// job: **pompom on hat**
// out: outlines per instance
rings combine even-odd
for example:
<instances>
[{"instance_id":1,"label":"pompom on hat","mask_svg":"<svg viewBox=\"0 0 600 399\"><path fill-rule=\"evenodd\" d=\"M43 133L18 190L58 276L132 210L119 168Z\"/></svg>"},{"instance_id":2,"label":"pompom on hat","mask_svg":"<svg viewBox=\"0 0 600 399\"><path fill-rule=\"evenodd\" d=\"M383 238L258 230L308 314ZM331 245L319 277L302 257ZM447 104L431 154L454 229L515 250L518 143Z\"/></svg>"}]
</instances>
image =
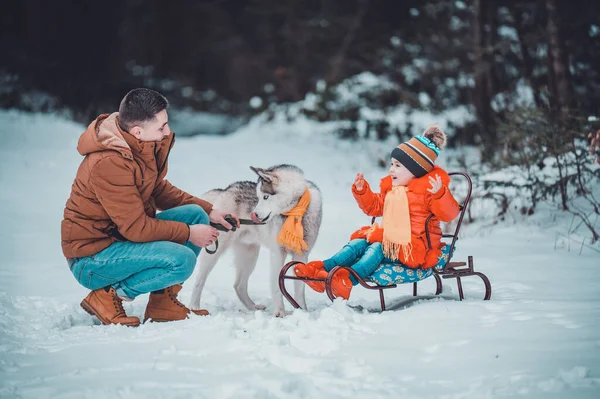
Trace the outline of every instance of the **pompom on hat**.
<instances>
[{"instance_id":1,"label":"pompom on hat","mask_svg":"<svg viewBox=\"0 0 600 399\"><path fill-rule=\"evenodd\" d=\"M427 128L422 135L416 136L394 148L390 156L396 159L412 173L417 178L425 175L433 169L436 160L440 153L440 150L444 148L446 144L446 135L438 125L432 125Z\"/></svg>"}]
</instances>

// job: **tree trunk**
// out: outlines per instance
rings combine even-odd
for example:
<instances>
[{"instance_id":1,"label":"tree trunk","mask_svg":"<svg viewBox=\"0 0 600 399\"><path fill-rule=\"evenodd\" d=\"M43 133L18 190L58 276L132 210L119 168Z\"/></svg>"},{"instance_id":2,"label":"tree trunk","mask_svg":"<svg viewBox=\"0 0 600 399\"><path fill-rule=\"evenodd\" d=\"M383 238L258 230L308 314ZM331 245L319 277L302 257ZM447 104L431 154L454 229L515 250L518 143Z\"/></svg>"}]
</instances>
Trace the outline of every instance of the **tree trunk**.
<instances>
[{"instance_id":1,"label":"tree trunk","mask_svg":"<svg viewBox=\"0 0 600 399\"><path fill-rule=\"evenodd\" d=\"M493 116L492 114L489 75L490 67L489 61L487 44L489 44L485 32L485 11L483 5L483 0L474 0L474 6L475 30L474 34L475 50L475 82L474 105L476 110L482 141L485 147L485 153L491 155L496 140L495 133L493 126Z\"/></svg>"},{"instance_id":2,"label":"tree trunk","mask_svg":"<svg viewBox=\"0 0 600 399\"><path fill-rule=\"evenodd\" d=\"M348 49L356 37L357 33L360 28L368 6L368 0L358 0L358 8L350 26L338 50L332 58L330 62L330 69L326 79L328 86L333 83L336 83L340 78Z\"/></svg>"},{"instance_id":3,"label":"tree trunk","mask_svg":"<svg viewBox=\"0 0 600 399\"><path fill-rule=\"evenodd\" d=\"M495 45L498 40L497 33L498 26L496 6L493 4L493 0L486 0L482 11L483 15L484 25L487 21L488 27L484 34L485 50L483 55L485 64L487 65L487 69L485 71L485 75L488 95L490 99L497 93L498 82L496 82L495 63L496 46Z\"/></svg>"},{"instance_id":4,"label":"tree trunk","mask_svg":"<svg viewBox=\"0 0 600 399\"><path fill-rule=\"evenodd\" d=\"M300 27L301 22L298 17L297 4L297 0L289 0L284 3L285 5L285 21L281 29L284 31L283 38L285 54L285 58L289 64L282 66L278 66L275 71L275 77L279 85L278 92L283 100L289 102L295 102L300 100L302 96L300 77L302 65L306 61L301 54L306 54L304 33Z\"/></svg>"},{"instance_id":5,"label":"tree trunk","mask_svg":"<svg viewBox=\"0 0 600 399\"><path fill-rule=\"evenodd\" d=\"M522 17L521 10L517 10L512 13L515 20L515 27L519 43L521 55L523 62L522 72L532 89L535 104L537 108L543 108L543 102L541 98L541 88L534 78L533 74L534 64L529 48L525 39L523 19Z\"/></svg>"},{"instance_id":6,"label":"tree trunk","mask_svg":"<svg viewBox=\"0 0 600 399\"><path fill-rule=\"evenodd\" d=\"M547 30L549 41L548 46L549 76L551 83L551 92L554 96L554 108L562 113L568 113L572 100L572 90L568 65L568 55L566 51L565 42L561 30L561 22L558 8L559 0L546 0L546 7L548 14Z\"/></svg>"}]
</instances>

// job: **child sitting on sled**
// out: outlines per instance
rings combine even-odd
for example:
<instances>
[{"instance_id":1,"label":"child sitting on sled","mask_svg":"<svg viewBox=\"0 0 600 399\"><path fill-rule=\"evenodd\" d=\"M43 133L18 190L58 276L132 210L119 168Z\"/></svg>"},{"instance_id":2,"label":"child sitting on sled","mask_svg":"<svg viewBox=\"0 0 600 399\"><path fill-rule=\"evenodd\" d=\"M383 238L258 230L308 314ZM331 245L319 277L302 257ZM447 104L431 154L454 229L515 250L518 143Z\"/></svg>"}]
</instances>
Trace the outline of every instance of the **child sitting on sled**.
<instances>
[{"instance_id":1,"label":"child sitting on sled","mask_svg":"<svg viewBox=\"0 0 600 399\"><path fill-rule=\"evenodd\" d=\"M329 271L338 265L350 267L363 279L367 278L383 263L393 263L406 267L401 270L419 269L424 270L433 268L443 256L441 250L444 245L441 241L442 235L439 221L450 222L459 215L459 206L448 187L450 179L446 171L435 165L435 161L446 142L446 135L439 127L434 125L426 129L422 136L416 136L394 148L391 154L391 165L388 175L380 181L380 193L373 193L361 173L357 174L351 190L361 210L369 216L382 217L381 227L376 223L362 228L352 234L351 239L340 251L329 259L313 261L295 266L295 276L316 279L325 279ZM345 268L336 273L331 282L332 293L336 296L348 299L352 288L357 282ZM318 292L324 292L325 283L318 281L305 281L310 287ZM429 223L431 248L426 240L425 222L431 214L435 215Z\"/></svg>"}]
</instances>

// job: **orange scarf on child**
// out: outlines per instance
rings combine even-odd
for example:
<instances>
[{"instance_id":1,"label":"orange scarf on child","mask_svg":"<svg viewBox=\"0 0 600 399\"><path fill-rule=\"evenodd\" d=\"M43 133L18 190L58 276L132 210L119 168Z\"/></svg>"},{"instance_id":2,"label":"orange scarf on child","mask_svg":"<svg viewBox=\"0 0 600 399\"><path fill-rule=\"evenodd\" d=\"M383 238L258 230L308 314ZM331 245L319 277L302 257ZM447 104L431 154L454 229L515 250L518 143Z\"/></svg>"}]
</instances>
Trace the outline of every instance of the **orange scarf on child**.
<instances>
[{"instance_id":1,"label":"orange scarf on child","mask_svg":"<svg viewBox=\"0 0 600 399\"><path fill-rule=\"evenodd\" d=\"M408 259L412 258L411 227L408 200L405 186L394 186L386 196L384 204L382 223L383 233L383 252L385 257L392 260L398 260L399 249L403 249L404 259Z\"/></svg>"},{"instance_id":2,"label":"orange scarf on child","mask_svg":"<svg viewBox=\"0 0 600 399\"><path fill-rule=\"evenodd\" d=\"M287 217L277 237L277 242L281 245L299 254L308 249L308 247L304 239L304 233L302 225L302 219L310 203L311 197L308 187L306 188L297 205L289 211L281 213Z\"/></svg>"}]
</instances>

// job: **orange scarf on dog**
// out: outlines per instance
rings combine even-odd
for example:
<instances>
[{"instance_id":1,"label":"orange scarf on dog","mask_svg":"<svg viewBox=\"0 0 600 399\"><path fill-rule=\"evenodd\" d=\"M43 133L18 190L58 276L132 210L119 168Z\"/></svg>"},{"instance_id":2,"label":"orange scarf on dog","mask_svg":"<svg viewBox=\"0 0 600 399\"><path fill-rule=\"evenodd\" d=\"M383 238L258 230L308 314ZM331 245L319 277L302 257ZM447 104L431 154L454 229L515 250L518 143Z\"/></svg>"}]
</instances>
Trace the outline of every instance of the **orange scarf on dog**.
<instances>
[{"instance_id":1,"label":"orange scarf on dog","mask_svg":"<svg viewBox=\"0 0 600 399\"><path fill-rule=\"evenodd\" d=\"M385 257L392 260L398 260L399 249L402 249L406 260L412 258L411 229L408 200L405 186L394 186L386 196L384 204L382 223L383 233L383 252Z\"/></svg>"},{"instance_id":2,"label":"orange scarf on dog","mask_svg":"<svg viewBox=\"0 0 600 399\"><path fill-rule=\"evenodd\" d=\"M308 188L306 188L297 205L289 211L282 213L283 215L288 216L283 225L277 237L277 242L281 245L299 254L308 249L308 247L304 239L304 233L302 225L302 219L310 203L311 196Z\"/></svg>"}]
</instances>

